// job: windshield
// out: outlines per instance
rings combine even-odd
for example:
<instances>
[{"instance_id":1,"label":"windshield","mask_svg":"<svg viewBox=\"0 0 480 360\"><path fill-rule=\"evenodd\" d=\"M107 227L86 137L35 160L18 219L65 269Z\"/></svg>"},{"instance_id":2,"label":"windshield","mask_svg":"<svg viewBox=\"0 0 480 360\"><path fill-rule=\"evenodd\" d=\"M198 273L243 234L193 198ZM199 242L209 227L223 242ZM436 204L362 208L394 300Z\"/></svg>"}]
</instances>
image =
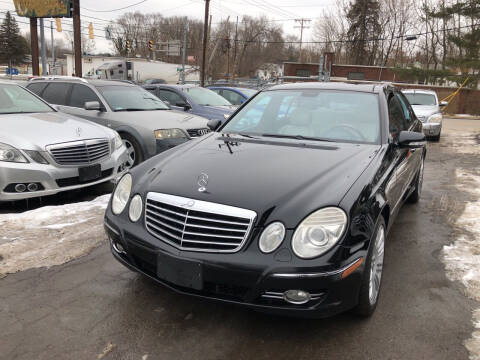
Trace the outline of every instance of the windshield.
<instances>
[{"instance_id":1,"label":"windshield","mask_svg":"<svg viewBox=\"0 0 480 360\"><path fill-rule=\"evenodd\" d=\"M232 104L224 98L211 90L205 88L197 87L189 87L181 89L190 96L196 104L200 105L211 106L231 106Z\"/></svg>"},{"instance_id":2,"label":"windshield","mask_svg":"<svg viewBox=\"0 0 480 360\"><path fill-rule=\"evenodd\" d=\"M53 112L52 108L23 88L17 85L11 84L0 84L0 114L23 113Z\"/></svg>"},{"instance_id":3,"label":"windshield","mask_svg":"<svg viewBox=\"0 0 480 360\"><path fill-rule=\"evenodd\" d=\"M114 86L106 86L98 88L113 111L138 111L161 110L167 110L170 108L153 94L137 86L120 86L116 85Z\"/></svg>"},{"instance_id":4,"label":"windshield","mask_svg":"<svg viewBox=\"0 0 480 360\"><path fill-rule=\"evenodd\" d=\"M419 93L404 93L404 94L408 100L411 105L427 105L431 106L433 105L437 105L436 98L435 96L431 94Z\"/></svg>"},{"instance_id":5,"label":"windshield","mask_svg":"<svg viewBox=\"0 0 480 360\"><path fill-rule=\"evenodd\" d=\"M378 143L380 131L380 124L378 98L376 94L347 91L319 90L277 90L261 92L246 105L223 127L222 132L283 138L291 138L303 140L336 141L341 141L360 143Z\"/></svg>"}]
</instances>

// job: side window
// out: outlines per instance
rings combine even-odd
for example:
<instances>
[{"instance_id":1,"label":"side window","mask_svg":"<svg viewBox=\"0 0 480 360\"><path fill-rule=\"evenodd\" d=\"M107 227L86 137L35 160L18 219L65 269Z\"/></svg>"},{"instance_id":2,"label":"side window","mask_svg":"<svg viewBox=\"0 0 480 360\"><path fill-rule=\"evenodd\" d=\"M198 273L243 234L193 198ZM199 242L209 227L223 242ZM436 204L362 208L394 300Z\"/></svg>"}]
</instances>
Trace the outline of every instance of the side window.
<instances>
[{"instance_id":1,"label":"side window","mask_svg":"<svg viewBox=\"0 0 480 360\"><path fill-rule=\"evenodd\" d=\"M227 99L228 101L234 105L238 105L242 104L243 98L242 96L235 92L230 90L223 90L223 97Z\"/></svg>"},{"instance_id":2,"label":"side window","mask_svg":"<svg viewBox=\"0 0 480 360\"><path fill-rule=\"evenodd\" d=\"M391 95L388 102L389 118L389 131L393 138L397 138L400 132L407 129L408 127L406 123L406 120L404 116L404 111L397 96Z\"/></svg>"},{"instance_id":3,"label":"side window","mask_svg":"<svg viewBox=\"0 0 480 360\"><path fill-rule=\"evenodd\" d=\"M71 84L67 83L52 83L54 82L48 84L42 95L44 100L51 104L60 105L67 105L67 96L71 86Z\"/></svg>"},{"instance_id":4,"label":"side window","mask_svg":"<svg viewBox=\"0 0 480 360\"><path fill-rule=\"evenodd\" d=\"M406 119L407 127L408 129L413 123L413 118L411 114L410 107L408 101L404 96L403 94L399 93L397 93L396 96L401 104L405 119Z\"/></svg>"},{"instance_id":5,"label":"side window","mask_svg":"<svg viewBox=\"0 0 480 360\"><path fill-rule=\"evenodd\" d=\"M98 97L91 89L84 85L74 84L72 90L69 103L69 106L81 108L85 107L84 106L85 102L94 101L98 101L102 106L102 103Z\"/></svg>"},{"instance_id":6,"label":"side window","mask_svg":"<svg viewBox=\"0 0 480 360\"><path fill-rule=\"evenodd\" d=\"M185 102L179 95L174 92L168 90L160 89L159 92L159 96L161 100L163 100L168 101L171 105L175 106L176 104L181 102Z\"/></svg>"},{"instance_id":7,"label":"side window","mask_svg":"<svg viewBox=\"0 0 480 360\"><path fill-rule=\"evenodd\" d=\"M46 87L47 83L40 83L36 82L38 83L32 83L27 86L27 89L31 91L37 95L41 95L40 94L43 90Z\"/></svg>"}]
</instances>

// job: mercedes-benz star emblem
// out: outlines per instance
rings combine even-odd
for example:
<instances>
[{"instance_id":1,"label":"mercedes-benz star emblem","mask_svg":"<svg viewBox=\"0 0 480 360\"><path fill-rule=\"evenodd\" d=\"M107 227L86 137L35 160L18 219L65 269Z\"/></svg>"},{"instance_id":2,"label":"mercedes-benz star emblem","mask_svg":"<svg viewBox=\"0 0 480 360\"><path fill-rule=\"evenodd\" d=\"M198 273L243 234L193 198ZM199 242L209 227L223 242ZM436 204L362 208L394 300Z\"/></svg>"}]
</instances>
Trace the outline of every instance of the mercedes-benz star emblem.
<instances>
[{"instance_id":1,"label":"mercedes-benz star emblem","mask_svg":"<svg viewBox=\"0 0 480 360\"><path fill-rule=\"evenodd\" d=\"M200 192L204 192L207 190L208 180L208 175L205 173L201 173L198 178L197 181L197 185L198 183L199 187L198 191Z\"/></svg>"},{"instance_id":2,"label":"mercedes-benz star emblem","mask_svg":"<svg viewBox=\"0 0 480 360\"><path fill-rule=\"evenodd\" d=\"M79 126L76 130L76 133L78 137L81 137L82 131L82 130Z\"/></svg>"}]
</instances>

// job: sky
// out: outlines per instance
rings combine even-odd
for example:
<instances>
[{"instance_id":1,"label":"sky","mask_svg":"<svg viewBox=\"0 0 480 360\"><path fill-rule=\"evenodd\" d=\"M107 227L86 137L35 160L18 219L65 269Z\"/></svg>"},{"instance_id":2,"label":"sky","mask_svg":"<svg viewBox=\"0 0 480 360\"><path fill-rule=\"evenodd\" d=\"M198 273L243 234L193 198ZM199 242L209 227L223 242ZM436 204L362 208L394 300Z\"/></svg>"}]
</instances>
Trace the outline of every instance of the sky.
<instances>
[{"instance_id":1,"label":"sky","mask_svg":"<svg viewBox=\"0 0 480 360\"><path fill-rule=\"evenodd\" d=\"M257 16L264 15L282 25L285 34L294 34L299 36L301 30L294 27L300 25L292 19L311 19L310 28L304 30L304 41L311 39L313 25L322 12L335 4L335 0L211 0L210 11L213 23L226 20L229 15L231 21L235 21L237 16L241 19L243 15ZM114 20L125 12L138 11L145 13L160 13L165 16L187 16L191 18L203 19L205 2L201 0L179 0L175 1L157 0L80 0L83 33L88 33L87 29L89 22L93 22L95 38L95 52L107 52L113 49L110 42L104 38L104 26L108 24L108 20ZM13 0L0 0L0 19L4 18L5 10L14 10ZM71 30L72 19L62 19L62 29ZM28 31L30 25L19 22L22 32ZM17 21L28 23L28 18L17 17ZM62 34L54 31L55 38L65 38ZM46 30L46 40L50 42L50 29ZM47 25L50 26L50 19L45 19ZM87 18L87 16L96 18L98 19Z\"/></svg>"}]
</instances>

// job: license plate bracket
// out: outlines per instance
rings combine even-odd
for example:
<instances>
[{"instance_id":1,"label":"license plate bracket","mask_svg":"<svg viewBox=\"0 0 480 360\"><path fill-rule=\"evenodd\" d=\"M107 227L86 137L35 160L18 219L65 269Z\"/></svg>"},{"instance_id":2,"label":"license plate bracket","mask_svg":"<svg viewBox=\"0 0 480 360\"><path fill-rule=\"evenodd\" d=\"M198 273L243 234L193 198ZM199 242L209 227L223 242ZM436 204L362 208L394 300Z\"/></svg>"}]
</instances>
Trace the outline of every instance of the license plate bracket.
<instances>
[{"instance_id":1,"label":"license plate bracket","mask_svg":"<svg viewBox=\"0 0 480 360\"><path fill-rule=\"evenodd\" d=\"M159 253L157 257L157 276L161 279L181 287L189 288L197 290L203 290L203 278L202 263L199 262L175 257L161 253Z\"/></svg>"},{"instance_id":2,"label":"license plate bracket","mask_svg":"<svg viewBox=\"0 0 480 360\"><path fill-rule=\"evenodd\" d=\"M99 164L98 164L86 167L82 167L78 169L79 173L79 181L82 182L87 182L95 180L101 178L101 165Z\"/></svg>"}]
</instances>

